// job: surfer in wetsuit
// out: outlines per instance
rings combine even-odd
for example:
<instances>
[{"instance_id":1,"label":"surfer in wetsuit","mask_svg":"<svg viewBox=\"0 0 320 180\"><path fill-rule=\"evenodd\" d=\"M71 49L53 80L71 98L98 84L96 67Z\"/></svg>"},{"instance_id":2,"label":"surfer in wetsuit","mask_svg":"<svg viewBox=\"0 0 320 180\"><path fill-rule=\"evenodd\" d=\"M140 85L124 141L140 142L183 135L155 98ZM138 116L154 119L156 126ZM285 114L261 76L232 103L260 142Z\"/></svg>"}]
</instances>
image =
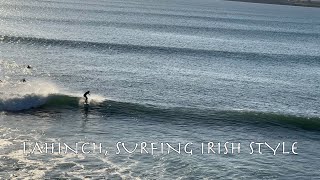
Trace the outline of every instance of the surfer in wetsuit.
<instances>
[{"instance_id":1,"label":"surfer in wetsuit","mask_svg":"<svg viewBox=\"0 0 320 180\"><path fill-rule=\"evenodd\" d=\"M82 95L85 97L85 104L88 104L88 99L87 95L90 95L90 91L88 91L84 93L86 94Z\"/></svg>"},{"instance_id":2,"label":"surfer in wetsuit","mask_svg":"<svg viewBox=\"0 0 320 180\"><path fill-rule=\"evenodd\" d=\"M26 82L26 79L24 78L20 81L25 82Z\"/></svg>"}]
</instances>

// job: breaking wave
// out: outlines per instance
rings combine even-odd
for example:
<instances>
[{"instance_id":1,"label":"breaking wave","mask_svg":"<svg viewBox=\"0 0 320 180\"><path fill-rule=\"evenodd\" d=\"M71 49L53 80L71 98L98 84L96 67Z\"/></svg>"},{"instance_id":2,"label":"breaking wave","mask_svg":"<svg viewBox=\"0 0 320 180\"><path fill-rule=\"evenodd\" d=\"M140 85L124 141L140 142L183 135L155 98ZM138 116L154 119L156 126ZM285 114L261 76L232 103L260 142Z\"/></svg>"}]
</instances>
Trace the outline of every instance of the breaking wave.
<instances>
[{"instance_id":1,"label":"breaking wave","mask_svg":"<svg viewBox=\"0 0 320 180\"><path fill-rule=\"evenodd\" d=\"M25 110L42 107L43 106L67 106L76 107L84 103L84 98L82 98L80 93L67 93L62 91L53 83L48 81L38 80L33 80L35 81L14 83L7 81L5 81L0 84L0 96L1 94L0 103L0 111L18 111ZM98 96L93 96L89 103L93 104L101 101L105 98Z\"/></svg>"},{"instance_id":2,"label":"breaking wave","mask_svg":"<svg viewBox=\"0 0 320 180\"><path fill-rule=\"evenodd\" d=\"M164 107L153 105L149 105L137 103L109 100L101 96L93 95L89 97L90 113L100 113L104 115L113 116L138 117L156 121L184 124L197 125L212 124L225 126L230 125L240 124L248 126L252 125L255 126L264 126L267 124L281 126L291 126L309 130L320 130L320 117L304 117L293 115L282 114L271 112L259 112L252 110L243 111L243 110L206 109L198 108L176 107ZM49 81L37 80L33 80L35 81L15 83L5 82L0 83L0 111L4 111L14 113L18 111L28 110L30 112L46 109L46 110L57 109L79 109L83 108L84 99L81 93L72 93L64 92L58 88L55 84Z\"/></svg>"},{"instance_id":3,"label":"breaking wave","mask_svg":"<svg viewBox=\"0 0 320 180\"><path fill-rule=\"evenodd\" d=\"M150 105L138 104L139 103L124 102L109 100L98 96L90 97L90 113L99 113L104 115L113 116L136 117L142 118L155 121L167 122L180 124L199 125L204 125L213 124L219 126L237 125L254 126L261 126L265 127L266 125L299 128L318 131L320 130L320 118L316 117L303 117L292 115L280 114L269 112L243 111L237 110L226 110L206 109L175 107L168 108ZM58 109L70 109L78 110L84 107L83 105L84 99L79 95L57 94L49 94L45 95L35 94L30 94L19 97L15 97L4 100L0 99L0 111L9 111L13 113L17 111L26 110L32 111Z\"/></svg>"}]
</instances>

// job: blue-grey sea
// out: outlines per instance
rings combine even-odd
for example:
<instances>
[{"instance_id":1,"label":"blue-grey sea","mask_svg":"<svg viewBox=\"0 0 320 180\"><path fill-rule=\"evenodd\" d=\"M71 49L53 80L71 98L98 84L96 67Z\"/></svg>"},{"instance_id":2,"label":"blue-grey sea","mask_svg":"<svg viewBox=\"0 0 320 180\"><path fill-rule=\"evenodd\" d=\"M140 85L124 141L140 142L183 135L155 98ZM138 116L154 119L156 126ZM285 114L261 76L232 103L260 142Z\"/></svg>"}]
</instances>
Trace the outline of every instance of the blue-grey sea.
<instances>
[{"instance_id":1,"label":"blue-grey sea","mask_svg":"<svg viewBox=\"0 0 320 180\"><path fill-rule=\"evenodd\" d=\"M0 179L196 179L320 179L320 10L316 8L233 2L218 0L25 0L0 0ZM84 105L83 94L90 90L89 105ZM268 147L277 148L275 153Z\"/></svg>"}]
</instances>

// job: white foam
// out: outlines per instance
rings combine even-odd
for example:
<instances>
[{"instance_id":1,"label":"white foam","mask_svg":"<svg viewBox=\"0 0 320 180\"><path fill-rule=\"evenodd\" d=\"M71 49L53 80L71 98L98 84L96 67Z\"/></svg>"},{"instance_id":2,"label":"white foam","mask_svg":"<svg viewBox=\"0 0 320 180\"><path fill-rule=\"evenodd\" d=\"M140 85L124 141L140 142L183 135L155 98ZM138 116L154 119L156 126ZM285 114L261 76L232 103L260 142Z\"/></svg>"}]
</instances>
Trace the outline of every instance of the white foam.
<instances>
[{"instance_id":1,"label":"white foam","mask_svg":"<svg viewBox=\"0 0 320 180\"><path fill-rule=\"evenodd\" d=\"M17 75L32 75L32 70L27 68L27 66L25 65L20 65L18 64L14 61L0 60L0 69L1 75L0 77L2 81L12 79L9 77L15 77Z\"/></svg>"},{"instance_id":2,"label":"white foam","mask_svg":"<svg viewBox=\"0 0 320 180\"><path fill-rule=\"evenodd\" d=\"M96 105L101 103L107 99L107 98L104 97L98 94L96 94L90 95L92 94L88 95L88 103L92 105ZM78 93L73 93L67 92L63 91L65 92L60 92L63 94L74 97L81 97L79 101L79 105L83 105L85 101L85 98L83 97L83 93L77 92Z\"/></svg>"},{"instance_id":3,"label":"white foam","mask_svg":"<svg viewBox=\"0 0 320 180\"><path fill-rule=\"evenodd\" d=\"M0 139L0 149L4 148L11 145L13 144L9 141L4 139Z\"/></svg>"},{"instance_id":4,"label":"white foam","mask_svg":"<svg viewBox=\"0 0 320 180\"><path fill-rule=\"evenodd\" d=\"M0 90L0 97L1 95L0 104L0 110L11 111L15 111L33 108L38 107L46 103L48 95L58 93L59 89L53 83L46 81L38 80L22 83L17 83L5 82L1 83Z\"/></svg>"}]
</instances>

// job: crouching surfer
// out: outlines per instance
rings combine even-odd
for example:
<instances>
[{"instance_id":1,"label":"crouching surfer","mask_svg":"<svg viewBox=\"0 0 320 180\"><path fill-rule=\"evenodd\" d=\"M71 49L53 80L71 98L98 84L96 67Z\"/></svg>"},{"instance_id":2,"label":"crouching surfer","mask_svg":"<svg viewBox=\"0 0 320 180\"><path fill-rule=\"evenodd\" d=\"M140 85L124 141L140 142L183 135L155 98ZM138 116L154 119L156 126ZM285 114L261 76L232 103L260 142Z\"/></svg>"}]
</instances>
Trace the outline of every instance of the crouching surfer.
<instances>
[{"instance_id":1,"label":"crouching surfer","mask_svg":"<svg viewBox=\"0 0 320 180\"><path fill-rule=\"evenodd\" d=\"M88 104L88 99L87 95L90 95L90 91L86 91L88 92L85 92L83 96L84 96L85 100L85 104Z\"/></svg>"}]
</instances>

